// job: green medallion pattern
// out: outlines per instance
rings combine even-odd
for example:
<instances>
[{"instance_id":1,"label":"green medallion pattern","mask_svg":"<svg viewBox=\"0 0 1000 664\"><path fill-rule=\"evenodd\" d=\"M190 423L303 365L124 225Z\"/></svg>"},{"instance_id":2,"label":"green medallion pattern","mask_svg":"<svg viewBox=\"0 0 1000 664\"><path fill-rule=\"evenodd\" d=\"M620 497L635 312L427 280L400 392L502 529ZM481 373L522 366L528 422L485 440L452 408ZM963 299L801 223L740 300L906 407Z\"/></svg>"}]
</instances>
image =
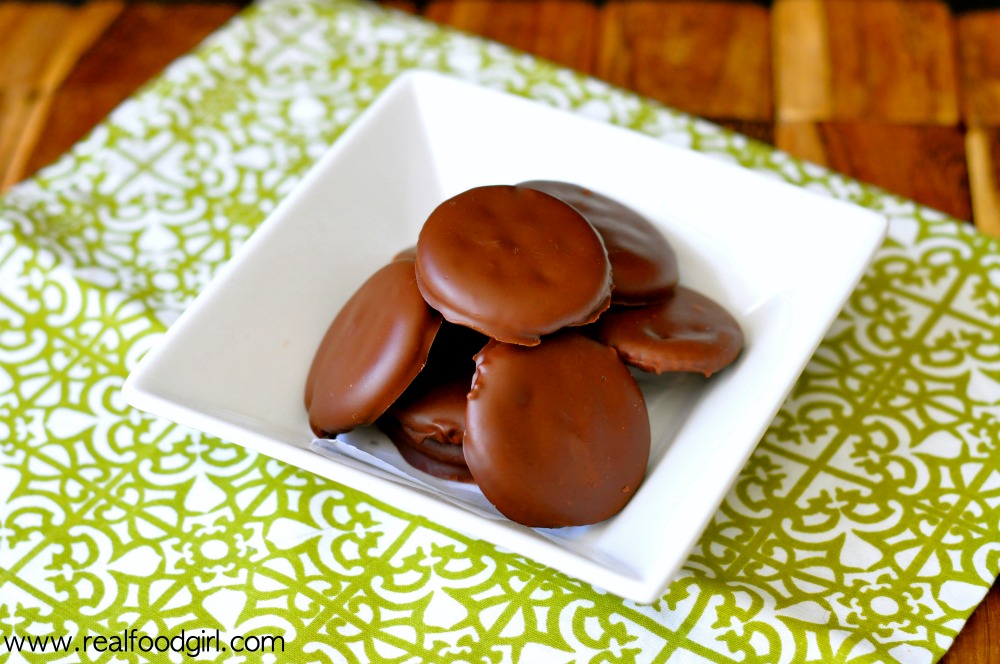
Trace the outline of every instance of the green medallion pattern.
<instances>
[{"instance_id":1,"label":"green medallion pattern","mask_svg":"<svg viewBox=\"0 0 1000 664\"><path fill-rule=\"evenodd\" d=\"M276 656L202 654L216 661L345 662L933 662L945 651L1000 569L1000 247L960 223L624 92L516 52L367 4L270 0L247 11L131 99L65 157L0 201L0 634L5 635L114 635L131 628L152 636L215 630L231 635L281 635L286 649ZM891 218L889 238L665 597L650 606L636 605L362 494L126 407L118 391L128 371L346 126L400 71L415 67L438 70L642 131L876 210ZM182 661L180 654L10 652L0 644L0 661Z\"/></svg>"}]
</instances>

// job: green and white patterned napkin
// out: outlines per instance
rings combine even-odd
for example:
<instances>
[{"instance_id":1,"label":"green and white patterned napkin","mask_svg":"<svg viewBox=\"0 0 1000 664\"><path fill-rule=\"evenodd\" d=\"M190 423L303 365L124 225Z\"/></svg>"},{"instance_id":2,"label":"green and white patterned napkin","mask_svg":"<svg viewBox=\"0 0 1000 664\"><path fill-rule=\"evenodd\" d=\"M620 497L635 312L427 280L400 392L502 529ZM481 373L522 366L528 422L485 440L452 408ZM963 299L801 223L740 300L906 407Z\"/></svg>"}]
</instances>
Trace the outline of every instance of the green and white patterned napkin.
<instances>
[{"instance_id":1,"label":"green and white patterned napkin","mask_svg":"<svg viewBox=\"0 0 1000 664\"><path fill-rule=\"evenodd\" d=\"M598 82L499 46L351 0L269 0L251 8L127 102L59 162L11 191L0 203L0 633L4 636L76 636L79 652L39 655L0 639L0 661L166 661L167 655L103 652L92 638L131 634L171 637L182 632L284 638L284 652L266 656L212 651L199 656L216 661L341 662L930 662L942 655L1000 570L1000 247L963 224ZM128 371L338 135L399 72L414 67L437 70L614 122L876 210L892 219L889 238L666 596L650 606L636 605L373 498L127 407L118 392Z\"/></svg>"}]
</instances>

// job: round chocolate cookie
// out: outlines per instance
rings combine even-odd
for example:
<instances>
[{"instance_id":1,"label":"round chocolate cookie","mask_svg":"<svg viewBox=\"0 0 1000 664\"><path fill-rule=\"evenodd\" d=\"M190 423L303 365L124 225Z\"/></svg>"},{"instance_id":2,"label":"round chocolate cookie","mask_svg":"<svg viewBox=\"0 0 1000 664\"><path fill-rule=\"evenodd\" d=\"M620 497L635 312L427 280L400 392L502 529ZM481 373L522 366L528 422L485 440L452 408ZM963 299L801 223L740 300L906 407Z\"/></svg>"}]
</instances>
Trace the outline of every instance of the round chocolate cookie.
<instances>
[{"instance_id":1,"label":"round chocolate cookie","mask_svg":"<svg viewBox=\"0 0 1000 664\"><path fill-rule=\"evenodd\" d=\"M636 492L644 476L650 449L650 425L643 397L631 374L612 349L575 332L565 332L545 338L537 347L525 347L491 341L477 356L477 369L468 402L465 456L468 467L487 499L505 516L524 525L535 527L561 527L597 523L619 512Z\"/></svg>"},{"instance_id":2,"label":"round chocolate cookie","mask_svg":"<svg viewBox=\"0 0 1000 664\"><path fill-rule=\"evenodd\" d=\"M417 288L413 261L395 261L379 270L367 280L342 308L330 325L314 357L306 383L305 400L311 426L316 435L336 435L360 425L371 424L399 397L425 364L433 341L441 323L441 317L425 303Z\"/></svg>"},{"instance_id":3,"label":"round chocolate cookie","mask_svg":"<svg viewBox=\"0 0 1000 664\"><path fill-rule=\"evenodd\" d=\"M383 415L376 422L376 426L388 436L390 440L398 445L403 445L416 450L429 457L447 464L466 466L463 443L442 442L431 436L426 436L421 433L406 428L397 420L387 415ZM464 426L464 414L461 422ZM464 439L464 427L463 425L462 435ZM463 394L463 404L465 399Z\"/></svg>"},{"instance_id":4,"label":"round chocolate cookie","mask_svg":"<svg viewBox=\"0 0 1000 664\"><path fill-rule=\"evenodd\" d=\"M403 458L408 464L421 471L438 478L448 480L470 483L474 482L467 466L455 464L446 463L425 454L409 445L392 439L393 443L397 448Z\"/></svg>"},{"instance_id":5,"label":"round chocolate cookie","mask_svg":"<svg viewBox=\"0 0 1000 664\"><path fill-rule=\"evenodd\" d=\"M708 376L731 364L741 351L744 338L739 324L731 314L712 299L689 288L679 286L672 297L665 301L641 307L615 308L605 313L593 327L596 338L614 348L625 362L648 372L697 372Z\"/></svg>"},{"instance_id":6,"label":"round chocolate cookie","mask_svg":"<svg viewBox=\"0 0 1000 664\"><path fill-rule=\"evenodd\" d=\"M659 301L669 297L677 283L679 274L676 256L671 246L658 229L644 216L618 201L575 184L557 181L536 180L521 183L517 186L527 187L548 193L571 205L587 218L600 234L605 244L612 268L612 304L638 305Z\"/></svg>"},{"instance_id":7,"label":"round chocolate cookie","mask_svg":"<svg viewBox=\"0 0 1000 664\"><path fill-rule=\"evenodd\" d=\"M466 326L499 340L524 345L537 345L541 336L565 327L585 324L596 319L610 304L611 270L602 240L591 224L571 206L543 192L521 187L497 185L474 188L443 202L429 215L418 238L416 265L419 288L427 302L451 322Z\"/></svg>"},{"instance_id":8,"label":"round chocolate cookie","mask_svg":"<svg viewBox=\"0 0 1000 664\"><path fill-rule=\"evenodd\" d=\"M431 457L446 463L465 465L462 448L465 432L467 394L470 390L475 367L474 355L487 343L489 339L470 329L444 322L431 348L426 366L403 393L376 422L377 426L396 442L406 444Z\"/></svg>"}]
</instances>

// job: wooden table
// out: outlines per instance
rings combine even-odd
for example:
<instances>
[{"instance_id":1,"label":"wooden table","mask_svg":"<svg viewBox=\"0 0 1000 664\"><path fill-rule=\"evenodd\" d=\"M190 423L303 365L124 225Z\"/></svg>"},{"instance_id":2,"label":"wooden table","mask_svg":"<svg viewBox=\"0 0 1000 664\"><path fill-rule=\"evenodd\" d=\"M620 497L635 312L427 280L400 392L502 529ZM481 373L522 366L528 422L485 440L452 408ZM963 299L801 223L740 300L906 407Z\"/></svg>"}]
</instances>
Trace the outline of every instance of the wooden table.
<instances>
[{"instance_id":1,"label":"wooden table","mask_svg":"<svg viewBox=\"0 0 1000 664\"><path fill-rule=\"evenodd\" d=\"M735 129L790 152L976 224L985 233L1000 236L1000 9L956 10L943 0L775 0L771 2L723 0L394 0L388 4L529 51ZM93 0L80 3L4 2L0 8L0 190L59 156L129 94L237 12L245 2L152 3ZM1000 587L996 585L942 661L948 663L1000 663ZM992 3L964 3L977 8Z\"/></svg>"}]
</instances>

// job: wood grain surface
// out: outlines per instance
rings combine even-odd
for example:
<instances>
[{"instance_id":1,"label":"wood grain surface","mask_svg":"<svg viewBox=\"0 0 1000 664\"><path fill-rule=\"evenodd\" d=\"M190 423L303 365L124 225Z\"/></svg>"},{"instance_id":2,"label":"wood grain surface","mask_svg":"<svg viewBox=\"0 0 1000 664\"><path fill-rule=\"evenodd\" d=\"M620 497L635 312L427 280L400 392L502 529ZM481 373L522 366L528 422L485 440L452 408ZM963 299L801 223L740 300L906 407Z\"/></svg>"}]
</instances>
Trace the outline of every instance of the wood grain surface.
<instances>
[{"instance_id":1,"label":"wood grain surface","mask_svg":"<svg viewBox=\"0 0 1000 664\"><path fill-rule=\"evenodd\" d=\"M384 3L534 53L716 122L975 224L984 232L1000 237L1000 9L980 8L957 12L943 0L771 0L395 0ZM82 2L1 2L0 13L0 189L13 184L59 156L133 91L239 11L244 2L129 2L94 0ZM942 661L951 664L1000 664L1000 587L995 585Z\"/></svg>"}]
</instances>

